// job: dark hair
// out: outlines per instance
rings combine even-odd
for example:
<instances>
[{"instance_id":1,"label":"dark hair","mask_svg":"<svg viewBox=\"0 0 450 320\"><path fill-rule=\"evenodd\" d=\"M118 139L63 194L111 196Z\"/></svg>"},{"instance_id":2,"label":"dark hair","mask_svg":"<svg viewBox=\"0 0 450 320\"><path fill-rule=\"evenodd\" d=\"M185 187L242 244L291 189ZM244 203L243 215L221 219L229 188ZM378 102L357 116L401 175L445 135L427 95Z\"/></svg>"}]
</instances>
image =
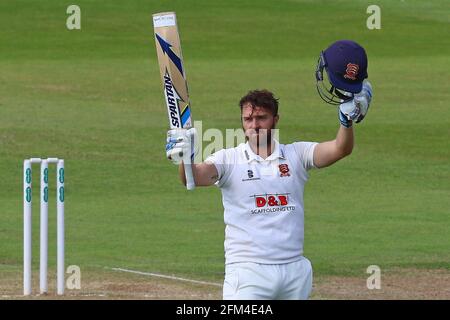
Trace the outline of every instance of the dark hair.
<instances>
[{"instance_id":1,"label":"dark hair","mask_svg":"<svg viewBox=\"0 0 450 320\"><path fill-rule=\"evenodd\" d=\"M241 99L239 103L241 110L241 114L243 106L247 103L250 103L253 108L260 107L271 111L274 117L278 115L278 99L274 97L273 93L265 89L261 90L254 90L250 91L243 97Z\"/></svg>"}]
</instances>

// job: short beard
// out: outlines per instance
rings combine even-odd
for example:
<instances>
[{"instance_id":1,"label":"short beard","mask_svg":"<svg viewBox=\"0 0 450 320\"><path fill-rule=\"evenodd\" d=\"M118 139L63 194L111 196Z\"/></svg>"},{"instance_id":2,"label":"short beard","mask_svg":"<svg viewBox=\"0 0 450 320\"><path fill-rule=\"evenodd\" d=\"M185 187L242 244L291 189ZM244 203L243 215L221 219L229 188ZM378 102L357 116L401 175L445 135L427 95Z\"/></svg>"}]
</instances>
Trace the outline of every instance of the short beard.
<instances>
[{"instance_id":1,"label":"short beard","mask_svg":"<svg viewBox=\"0 0 450 320\"><path fill-rule=\"evenodd\" d=\"M257 137L257 146L258 148L261 147L271 146L272 142L272 130L276 129L275 128L275 120L274 123L272 125L271 129L260 129L261 130L266 130L266 134L264 135L266 138L261 140L259 134ZM245 135L245 141L248 142L249 140L249 136L246 134ZM247 133L246 132L242 126L244 133ZM257 133L259 133L259 130L258 131Z\"/></svg>"}]
</instances>

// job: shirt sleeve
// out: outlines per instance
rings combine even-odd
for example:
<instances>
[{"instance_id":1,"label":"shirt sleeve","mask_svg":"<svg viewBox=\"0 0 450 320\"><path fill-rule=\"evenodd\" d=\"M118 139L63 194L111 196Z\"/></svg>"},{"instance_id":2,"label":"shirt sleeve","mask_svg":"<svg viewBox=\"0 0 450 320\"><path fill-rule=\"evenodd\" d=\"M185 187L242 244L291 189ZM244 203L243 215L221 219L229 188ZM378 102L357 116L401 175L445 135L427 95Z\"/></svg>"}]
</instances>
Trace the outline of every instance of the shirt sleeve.
<instances>
[{"instance_id":1,"label":"shirt sleeve","mask_svg":"<svg viewBox=\"0 0 450 320\"><path fill-rule=\"evenodd\" d=\"M316 146L319 143L315 142L295 142L294 144L293 142L295 152L296 152L299 157L301 163L305 169L305 170L309 170L312 168L316 168L313 159L314 150Z\"/></svg>"},{"instance_id":2,"label":"shirt sleeve","mask_svg":"<svg viewBox=\"0 0 450 320\"><path fill-rule=\"evenodd\" d=\"M221 150L216 152L211 155L205 159L205 162L214 164L218 173L218 180L216 183L217 186L222 187L226 182L230 176L231 174L231 161L229 153L228 155L225 148Z\"/></svg>"}]
</instances>

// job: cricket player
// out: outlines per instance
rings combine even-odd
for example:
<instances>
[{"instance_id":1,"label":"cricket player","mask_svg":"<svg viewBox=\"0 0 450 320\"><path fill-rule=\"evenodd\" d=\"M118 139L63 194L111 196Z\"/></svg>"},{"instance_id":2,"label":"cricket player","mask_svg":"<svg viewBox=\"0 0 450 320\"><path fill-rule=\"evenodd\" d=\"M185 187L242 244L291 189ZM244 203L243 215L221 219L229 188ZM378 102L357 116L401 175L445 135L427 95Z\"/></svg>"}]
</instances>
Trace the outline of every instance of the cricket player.
<instances>
[{"instance_id":1,"label":"cricket player","mask_svg":"<svg viewBox=\"0 0 450 320\"><path fill-rule=\"evenodd\" d=\"M367 80L367 57L364 49L354 41L342 40L334 43L320 54L316 72L317 88L320 95L327 103L339 105L338 114L340 125L335 139L319 143L302 141L289 144L281 144L274 137L271 129L275 129L280 117L278 110L278 101L271 92L264 90L252 90L240 100L241 121L247 141L234 148L223 149L213 154L202 163L192 165L196 186L217 186L221 189L224 209L225 235L225 276L223 288L223 298L252 300L267 299L308 299L312 289L312 267L310 262L303 254L304 230L304 211L303 190L308 177L308 170L315 168L324 168L351 154L354 144L353 123L361 121L367 113L372 95L371 87ZM167 157L173 161L178 161L180 152L192 154L195 129L169 130L166 148ZM179 164L180 179L186 184L183 165ZM326 88L325 80L330 83Z\"/></svg>"}]
</instances>

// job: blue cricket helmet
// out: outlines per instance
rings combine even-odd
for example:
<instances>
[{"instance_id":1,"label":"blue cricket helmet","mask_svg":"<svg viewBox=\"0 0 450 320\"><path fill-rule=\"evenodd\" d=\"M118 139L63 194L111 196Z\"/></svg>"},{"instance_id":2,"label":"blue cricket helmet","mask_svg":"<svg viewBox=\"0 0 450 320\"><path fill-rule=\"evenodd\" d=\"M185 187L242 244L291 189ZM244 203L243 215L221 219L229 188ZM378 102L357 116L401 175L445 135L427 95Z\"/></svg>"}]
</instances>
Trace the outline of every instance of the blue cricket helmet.
<instances>
[{"instance_id":1,"label":"blue cricket helmet","mask_svg":"<svg viewBox=\"0 0 450 320\"><path fill-rule=\"evenodd\" d=\"M320 96L324 101L330 104L336 105L352 99L353 95L361 91L363 82L368 77L367 70L368 62L366 53L363 47L351 40L339 40L330 45L326 50L321 52L316 70L316 79L317 89ZM326 74L331 87L327 88L324 83L324 77L323 70L326 69Z\"/></svg>"}]
</instances>

